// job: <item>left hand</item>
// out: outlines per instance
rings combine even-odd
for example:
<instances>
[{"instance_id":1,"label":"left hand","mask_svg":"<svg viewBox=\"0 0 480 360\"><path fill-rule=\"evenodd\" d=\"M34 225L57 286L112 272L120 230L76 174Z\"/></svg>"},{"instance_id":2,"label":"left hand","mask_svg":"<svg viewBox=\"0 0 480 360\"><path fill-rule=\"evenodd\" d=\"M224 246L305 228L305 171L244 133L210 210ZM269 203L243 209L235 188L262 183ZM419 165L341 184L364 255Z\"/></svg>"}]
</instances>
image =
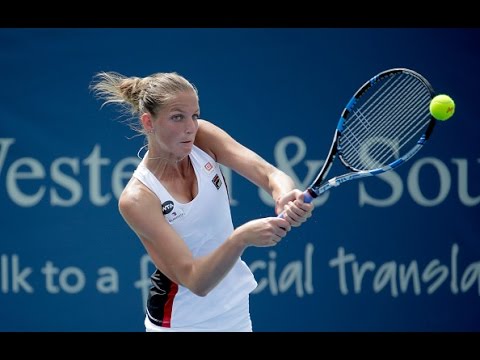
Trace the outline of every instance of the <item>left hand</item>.
<instances>
[{"instance_id":1,"label":"left hand","mask_svg":"<svg viewBox=\"0 0 480 360\"><path fill-rule=\"evenodd\" d=\"M303 192L297 189L294 189L283 195L278 198L275 203L275 211L277 215L283 213L283 218L289 222L292 227L299 227L303 223L310 217L311 217L314 206L312 203L304 203L304 197Z\"/></svg>"}]
</instances>

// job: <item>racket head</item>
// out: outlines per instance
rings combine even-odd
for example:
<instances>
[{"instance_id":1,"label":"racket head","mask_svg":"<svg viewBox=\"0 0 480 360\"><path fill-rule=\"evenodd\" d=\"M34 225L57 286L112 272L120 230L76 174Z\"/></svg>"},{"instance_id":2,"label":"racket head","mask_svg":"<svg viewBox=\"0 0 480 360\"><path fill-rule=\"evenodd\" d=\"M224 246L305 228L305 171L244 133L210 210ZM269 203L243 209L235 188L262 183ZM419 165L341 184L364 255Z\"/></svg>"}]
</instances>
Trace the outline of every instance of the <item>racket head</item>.
<instances>
[{"instance_id":1,"label":"racket head","mask_svg":"<svg viewBox=\"0 0 480 360\"><path fill-rule=\"evenodd\" d=\"M394 68L379 73L364 84L352 97L343 111L337 127L337 150L338 156L344 165L352 171L384 172L405 162L419 150L430 136L436 123L429 110L429 105L435 94L431 85L423 76L412 70L404 68Z\"/></svg>"},{"instance_id":2,"label":"racket head","mask_svg":"<svg viewBox=\"0 0 480 360\"><path fill-rule=\"evenodd\" d=\"M392 169L402 164L419 151L431 134L436 122L429 110L429 104L435 93L430 83L421 74L406 68L392 68L376 75L363 84L351 98L342 112L336 129L328 157L318 175L307 190L313 198L329 188L322 185L337 155L343 164L352 172L361 173L361 176L376 175ZM355 175L343 177L340 181L344 181L360 177Z\"/></svg>"}]
</instances>

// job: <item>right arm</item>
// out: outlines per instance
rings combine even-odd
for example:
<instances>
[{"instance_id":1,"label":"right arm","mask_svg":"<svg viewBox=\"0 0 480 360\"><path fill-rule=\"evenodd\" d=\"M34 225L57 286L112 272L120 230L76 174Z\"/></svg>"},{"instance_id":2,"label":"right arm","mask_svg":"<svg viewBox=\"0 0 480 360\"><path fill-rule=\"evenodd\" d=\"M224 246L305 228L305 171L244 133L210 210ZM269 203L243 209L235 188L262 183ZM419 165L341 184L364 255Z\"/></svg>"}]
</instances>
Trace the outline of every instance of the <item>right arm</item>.
<instances>
[{"instance_id":1,"label":"right arm","mask_svg":"<svg viewBox=\"0 0 480 360\"><path fill-rule=\"evenodd\" d=\"M250 246L273 246L285 236L290 229L290 224L286 220L276 217L270 217L253 220L235 229L226 241L210 254L195 259L186 244L166 220L162 212L160 200L137 179L133 178L125 188L119 200L119 210L124 219L141 240L143 244L157 268L171 280L187 288L197 295L204 296L220 282L230 270L246 248Z\"/></svg>"}]
</instances>

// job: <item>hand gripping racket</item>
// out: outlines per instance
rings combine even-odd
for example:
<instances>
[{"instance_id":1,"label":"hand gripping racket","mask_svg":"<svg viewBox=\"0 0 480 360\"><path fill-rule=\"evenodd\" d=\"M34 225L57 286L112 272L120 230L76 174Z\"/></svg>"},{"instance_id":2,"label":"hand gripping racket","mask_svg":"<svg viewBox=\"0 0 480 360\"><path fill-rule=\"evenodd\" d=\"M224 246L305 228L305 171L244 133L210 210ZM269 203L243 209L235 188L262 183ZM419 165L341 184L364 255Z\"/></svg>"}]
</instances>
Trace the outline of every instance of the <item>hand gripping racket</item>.
<instances>
[{"instance_id":1,"label":"hand gripping racket","mask_svg":"<svg viewBox=\"0 0 480 360\"><path fill-rule=\"evenodd\" d=\"M330 189L348 181L376 175L392 170L410 159L421 149L433 131L436 121L430 113L429 108L430 101L434 96L434 90L427 80L417 72L404 68L394 68L382 72L373 77L360 87L350 100L340 116L328 156L318 175L304 193L304 201L308 203ZM324 181L337 155L343 164L350 171L342 175L333 177L328 180Z\"/></svg>"}]
</instances>

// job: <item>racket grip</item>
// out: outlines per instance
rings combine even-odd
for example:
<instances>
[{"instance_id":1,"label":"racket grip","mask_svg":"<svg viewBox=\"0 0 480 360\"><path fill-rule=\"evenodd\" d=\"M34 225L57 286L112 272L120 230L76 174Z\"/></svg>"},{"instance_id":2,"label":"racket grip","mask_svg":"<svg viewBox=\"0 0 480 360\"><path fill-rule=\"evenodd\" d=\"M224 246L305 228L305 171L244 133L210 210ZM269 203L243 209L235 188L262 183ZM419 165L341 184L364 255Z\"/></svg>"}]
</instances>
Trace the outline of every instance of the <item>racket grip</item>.
<instances>
[{"instance_id":1,"label":"racket grip","mask_svg":"<svg viewBox=\"0 0 480 360\"><path fill-rule=\"evenodd\" d=\"M303 194L304 194L304 202L306 203L310 203L312 202L314 198L313 198L308 190L305 190Z\"/></svg>"}]
</instances>

